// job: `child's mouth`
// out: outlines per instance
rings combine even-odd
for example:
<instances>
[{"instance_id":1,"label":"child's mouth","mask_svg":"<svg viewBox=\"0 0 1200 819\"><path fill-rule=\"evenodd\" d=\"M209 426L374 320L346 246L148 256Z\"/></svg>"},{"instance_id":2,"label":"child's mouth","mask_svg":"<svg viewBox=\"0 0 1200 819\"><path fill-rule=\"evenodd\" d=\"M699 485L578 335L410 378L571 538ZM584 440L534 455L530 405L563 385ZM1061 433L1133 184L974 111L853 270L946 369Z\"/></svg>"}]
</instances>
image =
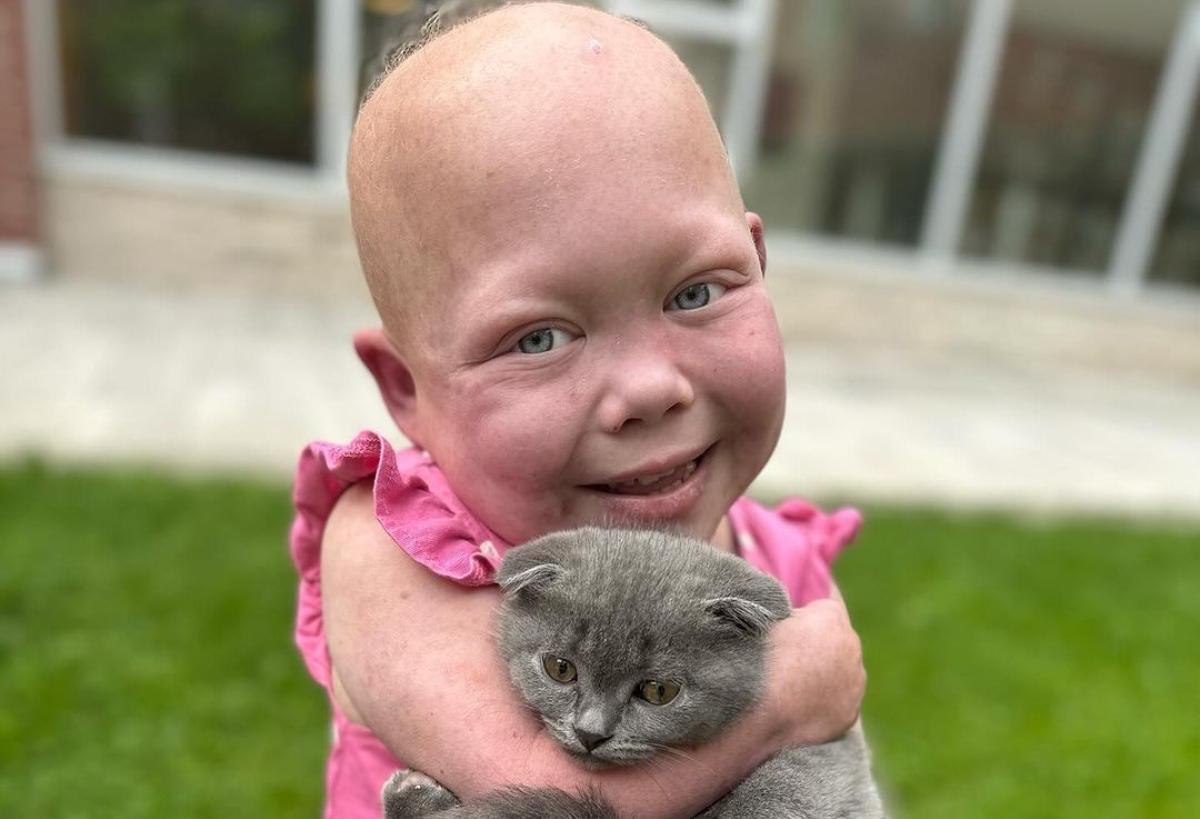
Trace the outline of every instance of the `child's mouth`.
<instances>
[{"instance_id":1,"label":"child's mouth","mask_svg":"<svg viewBox=\"0 0 1200 819\"><path fill-rule=\"evenodd\" d=\"M708 452L706 451L690 461L666 471L639 476L629 480L592 485L588 488L613 494L639 496L648 496L668 493L687 482L696 471Z\"/></svg>"},{"instance_id":2,"label":"child's mouth","mask_svg":"<svg viewBox=\"0 0 1200 819\"><path fill-rule=\"evenodd\" d=\"M666 492L685 482L695 471L698 465L698 460L692 460L682 466L666 472L642 477L632 480L619 483L605 484L605 490L616 494L633 495L650 495Z\"/></svg>"}]
</instances>

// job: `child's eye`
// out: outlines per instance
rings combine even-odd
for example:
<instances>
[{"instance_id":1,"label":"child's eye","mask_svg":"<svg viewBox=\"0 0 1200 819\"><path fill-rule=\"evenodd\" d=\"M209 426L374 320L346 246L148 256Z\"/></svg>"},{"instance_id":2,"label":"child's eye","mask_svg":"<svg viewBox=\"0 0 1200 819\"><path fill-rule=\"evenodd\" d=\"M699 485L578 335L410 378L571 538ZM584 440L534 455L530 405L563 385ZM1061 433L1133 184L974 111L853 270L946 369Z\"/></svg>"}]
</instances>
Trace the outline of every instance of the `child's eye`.
<instances>
[{"instance_id":1,"label":"child's eye","mask_svg":"<svg viewBox=\"0 0 1200 819\"><path fill-rule=\"evenodd\" d=\"M548 352L567 343L572 339L572 335L566 331L558 328L544 327L533 331L522 337L513 350L526 354L538 354Z\"/></svg>"},{"instance_id":2,"label":"child's eye","mask_svg":"<svg viewBox=\"0 0 1200 819\"><path fill-rule=\"evenodd\" d=\"M710 282L702 282L687 286L672 298L669 307L681 310L696 310L719 298L725 293L727 288L723 285Z\"/></svg>"}]
</instances>

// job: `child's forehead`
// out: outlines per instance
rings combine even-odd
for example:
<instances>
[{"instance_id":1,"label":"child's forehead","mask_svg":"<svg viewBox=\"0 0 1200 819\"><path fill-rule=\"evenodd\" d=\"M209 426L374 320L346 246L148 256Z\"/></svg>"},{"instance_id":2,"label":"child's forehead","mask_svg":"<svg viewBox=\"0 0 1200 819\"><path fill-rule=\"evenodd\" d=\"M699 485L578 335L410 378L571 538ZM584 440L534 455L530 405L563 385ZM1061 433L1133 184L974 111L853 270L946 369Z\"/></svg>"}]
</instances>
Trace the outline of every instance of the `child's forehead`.
<instances>
[{"instance_id":1,"label":"child's forehead","mask_svg":"<svg viewBox=\"0 0 1200 819\"><path fill-rule=\"evenodd\" d=\"M548 230L569 229L588 218L585 204L638 205L636 193L667 185L678 196L707 195L719 187L722 196L740 208L740 199L707 105L687 70L661 41L632 24L592 11L547 3L501 11L442 36L412 57L382 83L359 115L350 156L350 189L355 231L370 286L383 311L394 297L408 299L432 283L407 280L428 268L428 256L474 249L529 232L535 223Z\"/></svg>"},{"instance_id":2,"label":"child's forehead","mask_svg":"<svg viewBox=\"0 0 1200 819\"><path fill-rule=\"evenodd\" d=\"M568 225L590 218L587 213L617 200L636 205L636 199L666 188L678 196L706 196L717 188L731 200L741 201L720 140L700 94L684 95L679 88L657 89L663 97L681 96L665 105L624 89L620 99L606 99L605 78L593 78L592 88L558 96L513 91L503 103L452 110L445 108L422 119L430 129L408 143L407 155L399 162L376 168L384 187L407 196L409 209L420 211L425 236L450 236L466 225L477 231L495 230L507 234L517 224L545 221Z\"/></svg>"},{"instance_id":3,"label":"child's forehead","mask_svg":"<svg viewBox=\"0 0 1200 819\"><path fill-rule=\"evenodd\" d=\"M707 106L686 68L662 41L635 25L593 10L541 3L506 9L460 27L436 40L395 69L364 107L355 134L356 149L380 142L393 145L392 154L400 153L427 167L450 164L486 173L491 165L554 154L582 161L588 151L574 143L599 138L615 141L638 139L640 133L664 122L711 123Z\"/></svg>"}]
</instances>

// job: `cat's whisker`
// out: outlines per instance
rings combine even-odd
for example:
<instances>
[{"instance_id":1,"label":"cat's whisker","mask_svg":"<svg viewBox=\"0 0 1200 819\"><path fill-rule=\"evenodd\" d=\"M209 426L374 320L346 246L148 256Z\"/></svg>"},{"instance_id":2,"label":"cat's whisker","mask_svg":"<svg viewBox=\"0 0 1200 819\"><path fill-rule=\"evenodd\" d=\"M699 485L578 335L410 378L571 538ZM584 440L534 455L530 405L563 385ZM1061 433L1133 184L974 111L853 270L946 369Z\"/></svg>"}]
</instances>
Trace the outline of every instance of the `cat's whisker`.
<instances>
[{"instance_id":1,"label":"cat's whisker","mask_svg":"<svg viewBox=\"0 0 1200 819\"><path fill-rule=\"evenodd\" d=\"M530 759L534 751L535 743L526 743L526 753L524 761L525 770L530 770Z\"/></svg>"},{"instance_id":2,"label":"cat's whisker","mask_svg":"<svg viewBox=\"0 0 1200 819\"><path fill-rule=\"evenodd\" d=\"M646 768L646 772L665 798L670 798L670 794L666 790L650 768Z\"/></svg>"},{"instance_id":3,"label":"cat's whisker","mask_svg":"<svg viewBox=\"0 0 1200 819\"><path fill-rule=\"evenodd\" d=\"M686 752L676 747L657 743L650 743L657 751L662 752L674 758L694 763L704 768L710 773L717 775L717 770L703 762L693 755Z\"/></svg>"},{"instance_id":4,"label":"cat's whisker","mask_svg":"<svg viewBox=\"0 0 1200 819\"><path fill-rule=\"evenodd\" d=\"M655 748L656 751L665 752L674 756L693 761L696 760L694 756L677 747L661 743L649 742L648 744Z\"/></svg>"},{"instance_id":5,"label":"cat's whisker","mask_svg":"<svg viewBox=\"0 0 1200 819\"><path fill-rule=\"evenodd\" d=\"M482 715L501 714L509 710L512 701L500 698L478 702L466 711L466 716L472 718ZM539 716L535 710L531 708L525 703L521 703L522 708L537 716Z\"/></svg>"}]
</instances>

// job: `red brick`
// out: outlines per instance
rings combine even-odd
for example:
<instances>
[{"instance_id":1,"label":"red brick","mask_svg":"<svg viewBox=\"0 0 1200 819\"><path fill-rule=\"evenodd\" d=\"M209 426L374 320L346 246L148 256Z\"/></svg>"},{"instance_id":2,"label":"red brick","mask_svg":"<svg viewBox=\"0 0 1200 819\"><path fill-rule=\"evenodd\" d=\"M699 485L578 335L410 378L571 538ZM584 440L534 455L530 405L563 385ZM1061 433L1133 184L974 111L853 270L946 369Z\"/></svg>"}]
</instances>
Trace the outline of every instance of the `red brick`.
<instances>
[{"instance_id":1,"label":"red brick","mask_svg":"<svg viewBox=\"0 0 1200 819\"><path fill-rule=\"evenodd\" d=\"M27 53L21 0L0 0L0 111L6 112L0 118L0 241L34 242L38 235L38 209L32 138L31 105L27 66Z\"/></svg>"}]
</instances>

